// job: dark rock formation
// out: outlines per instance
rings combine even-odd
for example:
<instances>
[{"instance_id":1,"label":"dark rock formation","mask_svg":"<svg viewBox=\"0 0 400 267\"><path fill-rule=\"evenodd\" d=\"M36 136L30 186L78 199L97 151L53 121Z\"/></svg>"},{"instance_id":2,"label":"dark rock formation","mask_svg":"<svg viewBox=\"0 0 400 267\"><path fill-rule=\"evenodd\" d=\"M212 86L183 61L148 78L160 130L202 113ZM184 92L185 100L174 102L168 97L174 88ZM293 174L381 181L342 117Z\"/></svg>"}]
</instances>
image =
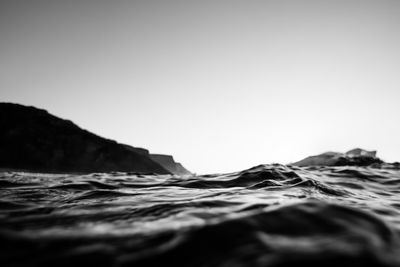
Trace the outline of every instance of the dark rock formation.
<instances>
[{"instance_id":1,"label":"dark rock formation","mask_svg":"<svg viewBox=\"0 0 400 267\"><path fill-rule=\"evenodd\" d=\"M158 154L150 154L148 150L143 148L139 148L128 146L130 145L125 145L128 149L132 150L132 148L135 152L148 157L159 164L165 169L169 171L170 173L178 175L191 175L192 173L185 168L183 166L181 163L175 162L174 158L170 155Z\"/></svg>"},{"instance_id":2,"label":"dark rock formation","mask_svg":"<svg viewBox=\"0 0 400 267\"><path fill-rule=\"evenodd\" d=\"M345 153L329 152L314 156L311 156L297 162L290 164L297 166L375 166L379 166L384 162L376 156L376 151L368 151L358 148L349 151Z\"/></svg>"},{"instance_id":3,"label":"dark rock formation","mask_svg":"<svg viewBox=\"0 0 400 267\"><path fill-rule=\"evenodd\" d=\"M45 172L94 172L127 171L146 173L168 174L170 172L156 162L149 158L147 150L117 143L117 142L103 138L80 128L70 121L61 119L50 114L46 111L37 108L8 103L0 103L0 168Z\"/></svg>"},{"instance_id":4,"label":"dark rock formation","mask_svg":"<svg viewBox=\"0 0 400 267\"><path fill-rule=\"evenodd\" d=\"M150 158L161 165L162 166L169 171L174 174L181 175L189 175L192 174L179 163L175 162L172 156L168 155L158 154L150 154Z\"/></svg>"},{"instance_id":5,"label":"dark rock formation","mask_svg":"<svg viewBox=\"0 0 400 267\"><path fill-rule=\"evenodd\" d=\"M375 158L376 156L376 151L369 151L358 148L355 148L345 153L345 156L348 157L364 157Z\"/></svg>"}]
</instances>

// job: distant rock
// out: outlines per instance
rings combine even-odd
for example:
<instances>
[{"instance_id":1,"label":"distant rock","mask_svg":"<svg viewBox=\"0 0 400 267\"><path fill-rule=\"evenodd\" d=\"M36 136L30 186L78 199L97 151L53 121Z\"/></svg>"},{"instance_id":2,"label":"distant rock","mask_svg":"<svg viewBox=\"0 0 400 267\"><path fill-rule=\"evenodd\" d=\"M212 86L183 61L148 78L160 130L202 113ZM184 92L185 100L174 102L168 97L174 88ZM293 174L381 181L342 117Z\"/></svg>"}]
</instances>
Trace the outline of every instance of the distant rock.
<instances>
[{"instance_id":1,"label":"distant rock","mask_svg":"<svg viewBox=\"0 0 400 267\"><path fill-rule=\"evenodd\" d=\"M178 175L188 175L192 174L179 163L175 162L172 156L168 155L158 154L150 154L150 158L159 164L172 173Z\"/></svg>"},{"instance_id":2,"label":"distant rock","mask_svg":"<svg viewBox=\"0 0 400 267\"><path fill-rule=\"evenodd\" d=\"M358 148L349 151L345 153L332 152L328 152L315 156L311 156L297 162L290 164L297 166L373 166L371 165L378 166L384 162L376 156L376 151L369 151Z\"/></svg>"},{"instance_id":3,"label":"distant rock","mask_svg":"<svg viewBox=\"0 0 400 267\"><path fill-rule=\"evenodd\" d=\"M150 158L148 150L120 144L115 141L103 138L80 128L70 121L58 118L41 109L10 103L0 103L0 168L44 172L95 172L128 171L146 173L168 174L172 173Z\"/></svg>"},{"instance_id":4,"label":"distant rock","mask_svg":"<svg viewBox=\"0 0 400 267\"><path fill-rule=\"evenodd\" d=\"M347 157L352 157L350 158L357 157L365 157L376 158L376 151L367 151L359 148L355 148L345 153L346 158Z\"/></svg>"}]
</instances>

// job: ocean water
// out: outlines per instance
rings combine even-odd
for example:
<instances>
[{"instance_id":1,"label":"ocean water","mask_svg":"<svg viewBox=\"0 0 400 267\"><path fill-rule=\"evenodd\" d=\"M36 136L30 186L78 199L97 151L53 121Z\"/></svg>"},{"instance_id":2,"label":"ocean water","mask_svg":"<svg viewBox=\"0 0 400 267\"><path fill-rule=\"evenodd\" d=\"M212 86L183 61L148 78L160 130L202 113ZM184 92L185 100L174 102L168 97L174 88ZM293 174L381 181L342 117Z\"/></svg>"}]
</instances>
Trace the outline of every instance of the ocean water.
<instances>
[{"instance_id":1,"label":"ocean water","mask_svg":"<svg viewBox=\"0 0 400 267\"><path fill-rule=\"evenodd\" d=\"M0 172L0 266L203 266L233 267L242 266L400 266L400 170L363 167L312 167L304 168L279 165L262 165L236 173L180 177L174 176L140 175L132 173L98 173L86 175L46 174L19 172Z\"/></svg>"}]
</instances>

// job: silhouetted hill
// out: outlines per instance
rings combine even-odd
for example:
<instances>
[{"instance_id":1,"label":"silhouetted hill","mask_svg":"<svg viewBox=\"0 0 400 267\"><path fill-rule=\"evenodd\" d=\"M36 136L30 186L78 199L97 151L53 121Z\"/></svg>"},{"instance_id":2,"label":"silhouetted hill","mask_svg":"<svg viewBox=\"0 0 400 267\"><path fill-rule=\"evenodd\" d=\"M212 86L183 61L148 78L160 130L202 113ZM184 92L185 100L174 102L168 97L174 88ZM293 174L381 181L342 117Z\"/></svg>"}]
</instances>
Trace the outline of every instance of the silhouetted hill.
<instances>
[{"instance_id":1,"label":"silhouetted hill","mask_svg":"<svg viewBox=\"0 0 400 267\"><path fill-rule=\"evenodd\" d=\"M50 114L46 111L32 107L9 103L0 103L0 168L16 169L46 172L94 172L127 171L146 173L168 174L169 172L159 164L148 157L148 150L136 148L103 138L80 128L69 120L61 119Z\"/></svg>"},{"instance_id":2,"label":"silhouetted hill","mask_svg":"<svg viewBox=\"0 0 400 267\"><path fill-rule=\"evenodd\" d=\"M367 166L380 164L385 163L376 156L376 151L369 151L358 148L349 151L345 153L332 152L328 152L315 156L311 156L297 162L290 164L297 166Z\"/></svg>"},{"instance_id":3,"label":"silhouetted hill","mask_svg":"<svg viewBox=\"0 0 400 267\"><path fill-rule=\"evenodd\" d=\"M173 156L160 154L150 154L150 158L161 165L162 166L169 171L174 174L181 175L190 175L191 173L181 165L181 164L174 161Z\"/></svg>"},{"instance_id":4,"label":"silhouetted hill","mask_svg":"<svg viewBox=\"0 0 400 267\"><path fill-rule=\"evenodd\" d=\"M133 147L128 145L123 145L126 147L130 150L132 150L132 149L136 152L142 155L144 155L148 157L159 164L164 168L173 174L180 175L188 175L193 174L185 168L183 166L181 163L175 162L174 158L170 155L158 154L150 154L150 152L146 149Z\"/></svg>"}]
</instances>

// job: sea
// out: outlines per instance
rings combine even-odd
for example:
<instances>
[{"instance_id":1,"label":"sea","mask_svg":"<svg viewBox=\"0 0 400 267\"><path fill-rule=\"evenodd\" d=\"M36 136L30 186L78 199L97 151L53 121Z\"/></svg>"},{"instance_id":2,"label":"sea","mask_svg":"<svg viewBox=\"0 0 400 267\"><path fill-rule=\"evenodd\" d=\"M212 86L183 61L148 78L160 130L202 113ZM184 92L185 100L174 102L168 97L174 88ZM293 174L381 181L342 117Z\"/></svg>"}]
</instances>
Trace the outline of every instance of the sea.
<instances>
[{"instance_id":1,"label":"sea","mask_svg":"<svg viewBox=\"0 0 400 267\"><path fill-rule=\"evenodd\" d=\"M0 266L87 266L91 267L110 266L173 266L208 267L295 266L400 266L400 170L393 168L379 168L350 166L334 167L300 167L272 164L257 166L243 171L221 174L182 176L129 173L51 174L5 171L0 172Z\"/></svg>"}]
</instances>

